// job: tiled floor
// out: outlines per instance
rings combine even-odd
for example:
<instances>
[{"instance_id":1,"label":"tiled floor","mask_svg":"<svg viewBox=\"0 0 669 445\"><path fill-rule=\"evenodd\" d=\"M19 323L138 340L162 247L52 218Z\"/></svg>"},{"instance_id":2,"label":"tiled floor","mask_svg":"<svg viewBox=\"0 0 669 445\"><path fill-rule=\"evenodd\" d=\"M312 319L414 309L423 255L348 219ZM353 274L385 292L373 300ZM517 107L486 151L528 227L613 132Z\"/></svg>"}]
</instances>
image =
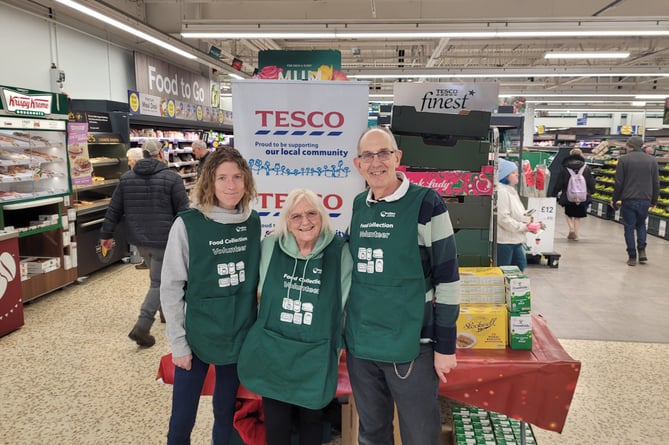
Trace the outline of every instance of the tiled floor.
<instances>
[{"instance_id":1,"label":"tiled floor","mask_svg":"<svg viewBox=\"0 0 669 445\"><path fill-rule=\"evenodd\" d=\"M0 339L0 444L14 445L69 444L163 444L170 408L171 388L155 382L159 358L169 350L161 324L155 325L156 346L141 350L126 337L136 317L148 280L147 272L129 265L117 265L95 274L86 282L58 291L25 306L26 325L21 329ZM626 266L622 228L619 224L587 217L579 242L567 242L564 223L559 221L555 248L562 255L558 269L534 265L527 270L532 279L534 311L543 315L568 352L583 363L581 374L563 435L534 428L539 445L662 445L669 441L669 325L664 319L668 312L668 288L669 242L649 237L649 265L632 267ZM203 398L197 424L193 436L193 445L208 444L212 419L209 398Z\"/></svg>"}]
</instances>

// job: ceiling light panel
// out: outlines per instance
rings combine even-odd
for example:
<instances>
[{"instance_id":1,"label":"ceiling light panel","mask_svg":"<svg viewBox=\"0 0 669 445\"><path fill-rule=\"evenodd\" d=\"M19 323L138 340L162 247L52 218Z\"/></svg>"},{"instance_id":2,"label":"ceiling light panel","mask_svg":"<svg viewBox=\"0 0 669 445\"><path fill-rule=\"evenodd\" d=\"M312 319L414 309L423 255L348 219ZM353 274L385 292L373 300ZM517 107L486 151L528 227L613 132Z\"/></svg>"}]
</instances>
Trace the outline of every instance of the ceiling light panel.
<instances>
[{"instance_id":1,"label":"ceiling light panel","mask_svg":"<svg viewBox=\"0 0 669 445\"><path fill-rule=\"evenodd\" d=\"M572 52L549 52L545 53L544 58L549 59L621 59L629 57L630 53L628 52L583 52L576 51Z\"/></svg>"}]
</instances>

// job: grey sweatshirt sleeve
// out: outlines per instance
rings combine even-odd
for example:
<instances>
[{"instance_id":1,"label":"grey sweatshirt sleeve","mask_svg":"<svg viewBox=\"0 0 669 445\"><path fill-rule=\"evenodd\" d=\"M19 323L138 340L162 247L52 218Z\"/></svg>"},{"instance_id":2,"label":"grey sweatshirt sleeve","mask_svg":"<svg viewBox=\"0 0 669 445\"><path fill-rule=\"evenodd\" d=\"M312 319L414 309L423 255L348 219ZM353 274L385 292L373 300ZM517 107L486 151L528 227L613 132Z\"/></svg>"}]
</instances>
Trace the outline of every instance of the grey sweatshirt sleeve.
<instances>
[{"instance_id":1,"label":"grey sweatshirt sleeve","mask_svg":"<svg viewBox=\"0 0 669 445\"><path fill-rule=\"evenodd\" d=\"M181 357L192 353L186 340L185 321L185 286L187 282L189 262L189 247L186 229L182 219L178 216L171 227L164 257L161 278L160 298L162 310L166 320L166 336L171 345L173 357Z\"/></svg>"}]
</instances>

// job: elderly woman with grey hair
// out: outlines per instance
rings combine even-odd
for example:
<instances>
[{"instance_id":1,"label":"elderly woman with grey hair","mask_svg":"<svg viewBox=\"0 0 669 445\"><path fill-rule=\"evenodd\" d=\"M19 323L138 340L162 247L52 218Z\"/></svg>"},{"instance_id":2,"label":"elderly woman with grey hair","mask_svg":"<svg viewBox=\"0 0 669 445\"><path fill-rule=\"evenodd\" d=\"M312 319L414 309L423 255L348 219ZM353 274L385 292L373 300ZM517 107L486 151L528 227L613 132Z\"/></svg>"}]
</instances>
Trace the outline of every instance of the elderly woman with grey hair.
<instances>
[{"instance_id":1,"label":"elderly woman with grey hair","mask_svg":"<svg viewBox=\"0 0 669 445\"><path fill-rule=\"evenodd\" d=\"M138 147L134 147L127 150L126 156L127 160L128 166L130 169L134 168L135 164L144 157L142 149Z\"/></svg>"},{"instance_id":2,"label":"elderly woman with grey hair","mask_svg":"<svg viewBox=\"0 0 669 445\"><path fill-rule=\"evenodd\" d=\"M299 445L316 445L322 442L322 409L333 399L337 385L339 351L342 334L342 312L349 292L352 260L344 239L336 234L321 199L310 189L295 189L289 193L274 232L263 240L260 267L259 293L260 297L258 319L249 332L239 356L238 369L240 380L246 388L262 396L268 445L291 444L291 426L295 420L299 434Z\"/></svg>"}]
</instances>

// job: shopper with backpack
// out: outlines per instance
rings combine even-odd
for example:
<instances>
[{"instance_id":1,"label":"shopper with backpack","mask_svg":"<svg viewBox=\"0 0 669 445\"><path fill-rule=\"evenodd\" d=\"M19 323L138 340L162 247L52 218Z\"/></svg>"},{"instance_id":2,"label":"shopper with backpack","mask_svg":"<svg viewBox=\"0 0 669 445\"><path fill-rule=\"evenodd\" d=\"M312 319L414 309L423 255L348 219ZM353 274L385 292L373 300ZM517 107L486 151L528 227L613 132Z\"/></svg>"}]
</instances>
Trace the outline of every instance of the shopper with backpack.
<instances>
[{"instance_id":1,"label":"shopper with backpack","mask_svg":"<svg viewBox=\"0 0 669 445\"><path fill-rule=\"evenodd\" d=\"M589 167L586 163L580 148L573 148L568 156L562 161L562 168L557 177L555 185L553 189L553 196L558 196L558 202L564 209L569 229L568 239L576 241L579 239L579 221L587 216L587 209L591 201L590 196L595 192L595 180Z\"/></svg>"}]
</instances>

